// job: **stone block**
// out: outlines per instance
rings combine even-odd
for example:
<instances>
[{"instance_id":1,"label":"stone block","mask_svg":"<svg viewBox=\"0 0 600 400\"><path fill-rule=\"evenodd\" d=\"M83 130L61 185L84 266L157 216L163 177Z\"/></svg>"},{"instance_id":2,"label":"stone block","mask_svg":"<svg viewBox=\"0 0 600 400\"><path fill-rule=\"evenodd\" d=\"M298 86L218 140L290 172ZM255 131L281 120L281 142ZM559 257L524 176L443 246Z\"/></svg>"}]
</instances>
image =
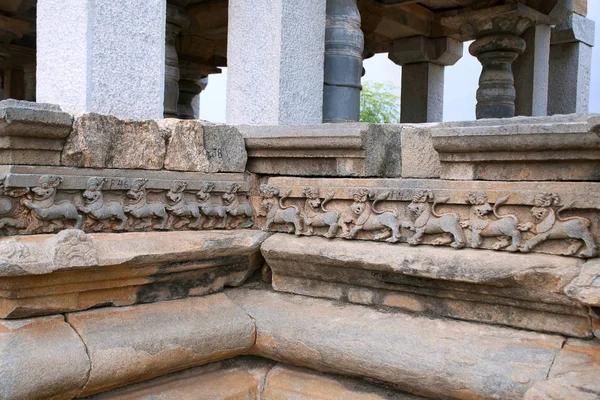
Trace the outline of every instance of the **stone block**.
<instances>
[{"instance_id":1,"label":"stone block","mask_svg":"<svg viewBox=\"0 0 600 400\"><path fill-rule=\"evenodd\" d=\"M56 105L13 100L2 100L0 104L0 164L56 165L60 165L60 158L65 138L71 133L73 117L65 113Z\"/></svg>"},{"instance_id":2,"label":"stone block","mask_svg":"<svg viewBox=\"0 0 600 400\"><path fill-rule=\"evenodd\" d=\"M465 322L433 319L301 296L246 289L235 289L227 292L229 297L247 311L256 322L256 341L251 350L252 354L295 365L307 367L325 372L370 378L401 390L428 397L453 399L484 398L521 399L527 390L537 382L544 380L564 341L561 337Z\"/></svg>"},{"instance_id":3,"label":"stone block","mask_svg":"<svg viewBox=\"0 0 600 400\"><path fill-rule=\"evenodd\" d=\"M595 307L600 307L600 260L590 260L583 265L578 275L565 289L565 293L569 296L587 305Z\"/></svg>"},{"instance_id":4,"label":"stone block","mask_svg":"<svg viewBox=\"0 0 600 400\"><path fill-rule=\"evenodd\" d=\"M430 249L362 242L332 241L322 238L297 238L282 234L277 234L266 240L260 249L272 271L273 288L278 291L367 305L392 307L409 312L503 325L580 337L593 337L588 308L564 295L565 288L578 275L582 262L577 260L568 261L561 257L542 255L516 255L503 253L492 255L484 251L463 250L459 252L441 248Z\"/></svg>"},{"instance_id":5,"label":"stone block","mask_svg":"<svg viewBox=\"0 0 600 400\"><path fill-rule=\"evenodd\" d=\"M536 383L526 394L524 400L568 399L589 400L597 400L600 396L600 384L597 378L600 374L600 343L596 341L585 341L573 339L569 339L559 353L550 370L546 381Z\"/></svg>"},{"instance_id":6,"label":"stone block","mask_svg":"<svg viewBox=\"0 0 600 400\"><path fill-rule=\"evenodd\" d=\"M86 396L193 367L234 357L248 350L254 342L254 324L250 317L222 293L210 296L122 308L106 308L67 315L67 320L85 343L92 365L87 383L79 396Z\"/></svg>"},{"instance_id":7,"label":"stone block","mask_svg":"<svg viewBox=\"0 0 600 400\"><path fill-rule=\"evenodd\" d=\"M16 399L47 400L71 399L78 395L85 384L91 367L84 344L78 335L65 320L63 316L53 316L41 318L12 321L0 321L0 398L10 400Z\"/></svg>"},{"instance_id":8,"label":"stone block","mask_svg":"<svg viewBox=\"0 0 600 400\"><path fill-rule=\"evenodd\" d=\"M453 65L461 59L463 55L463 45L460 41L447 37L432 39L422 36L413 36L393 41L388 57L396 64L402 66L418 63L431 63L443 66L449 66Z\"/></svg>"},{"instance_id":9,"label":"stone block","mask_svg":"<svg viewBox=\"0 0 600 400\"><path fill-rule=\"evenodd\" d=\"M414 125L415 126L407 125L402 129L401 148L402 153L401 157L402 165L402 171L401 176L406 179L409 178L439 178L441 170L439 155L434 148L431 134L431 130L425 127Z\"/></svg>"},{"instance_id":10,"label":"stone block","mask_svg":"<svg viewBox=\"0 0 600 400\"><path fill-rule=\"evenodd\" d=\"M239 357L237 358L190 369L136 384L94 395L89 397L90 400L151 400L155 399L166 400L196 400L200 399L223 400L252 400L267 399L264 395L263 390L265 377L274 364L272 361L251 357Z\"/></svg>"},{"instance_id":11,"label":"stone block","mask_svg":"<svg viewBox=\"0 0 600 400\"><path fill-rule=\"evenodd\" d=\"M141 303L149 303L204 295L220 291L226 286L239 286L263 263L258 247L270 234L252 230L221 232L178 232L107 234L87 234L77 230L66 230L56 234L0 239L0 318L17 318L83 310L106 305L124 306Z\"/></svg>"},{"instance_id":12,"label":"stone block","mask_svg":"<svg viewBox=\"0 0 600 400\"><path fill-rule=\"evenodd\" d=\"M362 177L373 176L390 177L401 176L401 136L402 126L351 123L349 124L330 124L288 127L266 126L240 126L239 128L244 136L248 155L247 169L252 173L275 175L314 176Z\"/></svg>"},{"instance_id":13,"label":"stone block","mask_svg":"<svg viewBox=\"0 0 600 400\"><path fill-rule=\"evenodd\" d=\"M163 169L179 171L211 173L228 172L244 172L247 158L243 137L234 127L207 123L201 121L169 119L154 121L135 121L121 120L114 117L95 114L85 114L76 118L74 131L68 139L62 157L62 165L66 166L92 168Z\"/></svg>"},{"instance_id":14,"label":"stone block","mask_svg":"<svg viewBox=\"0 0 600 400\"><path fill-rule=\"evenodd\" d=\"M266 400L309 400L313 399L332 400L344 399L361 400L418 400L424 398L408 394L398 392L373 385L360 380L320 373L315 371L278 364L269 371L260 398Z\"/></svg>"},{"instance_id":15,"label":"stone block","mask_svg":"<svg viewBox=\"0 0 600 400\"><path fill-rule=\"evenodd\" d=\"M600 176L600 140L595 133L590 131L590 120L595 117L585 115L564 115L551 117L503 119L499 120L485 120L474 123L446 123L432 128L433 146L440 156L442 179L468 180L543 181L549 180L570 181L597 181Z\"/></svg>"}]
</instances>

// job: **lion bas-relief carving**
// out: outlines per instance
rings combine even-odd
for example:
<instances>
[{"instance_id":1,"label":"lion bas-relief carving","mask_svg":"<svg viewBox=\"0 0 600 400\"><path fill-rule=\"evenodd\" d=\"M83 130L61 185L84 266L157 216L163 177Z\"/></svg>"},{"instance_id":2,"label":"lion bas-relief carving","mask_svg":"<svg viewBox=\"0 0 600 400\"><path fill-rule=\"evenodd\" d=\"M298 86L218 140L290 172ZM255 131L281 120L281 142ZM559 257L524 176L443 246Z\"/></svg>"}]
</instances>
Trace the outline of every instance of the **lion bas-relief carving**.
<instances>
[{"instance_id":1,"label":"lion bas-relief carving","mask_svg":"<svg viewBox=\"0 0 600 400\"><path fill-rule=\"evenodd\" d=\"M397 212L393 210L378 211L376 207L378 202L385 201L389 196L390 192L385 192L375 197L371 204L368 203L371 193L366 189L361 189L353 195L354 202L350 207L350 215L342 219L343 227L345 234L344 238L348 239L352 239L361 231L380 231L381 233L374 237L374 240L385 240L390 243L396 243L400 241L400 231L401 223L398 218ZM350 223L354 225L349 232L347 226Z\"/></svg>"},{"instance_id":2,"label":"lion bas-relief carving","mask_svg":"<svg viewBox=\"0 0 600 400\"><path fill-rule=\"evenodd\" d=\"M299 208L293 205L287 206L283 205L284 200L291 194L291 189L280 197L280 192L278 188L270 185L261 185L260 189L260 193L262 200L259 206L259 216L267 217L263 229L268 232L274 224L286 224L288 232L297 235L302 235L302 226L300 212Z\"/></svg>"},{"instance_id":3,"label":"lion bas-relief carving","mask_svg":"<svg viewBox=\"0 0 600 400\"><path fill-rule=\"evenodd\" d=\"M238 191L241 187L238 183L233 183L222 196L223 203L226 208L226 213L224 225L228 227L228 216L230 216L234 219L239 217L244 220L240 228L249 228L253 226L254 222L252 209L247 200L243 203L240 203Z\"/></svg>"},{"instance_id":4,"label":"lion bas-relief carving","mask_svg":"<svg viewBox=\"0 0 600 400\"><path fill-rule=\"evenodd\" d=\"M537 195L534 200L534 207L530 210L536 224L531 222L521 225L520 229L525 231L529 230L536 235L530 239L519 249L523 252L529 252L538 245L547 240L554 239L566 239L570 246L564 255L571 256L576 255L582 258L592 258L598 255L596 240L590 231L591 221L586 218L580 217L570 217L564 218L560 216L561 212L567 210L569 207L563 206L554 211L560 201L558 195L551 193L543 193ZM583 250L579 251L583 245L585 246Z\"/></svg>"},{"instance_id":5,"label":"lion bas-relief carving","mask_svg":"<svg viewBox=\"0 0 600 400\"><path fill-rule=\"evenodd\" d=\"M192 229L195 229L199 227L201 223L201 215L199 207L196 202L186 202L184 194L188 184L186 181L174 181L166 195L167 199L172 203L165 206L166 210L169 212L169 216L167 225L169 229L179 229L186 226Z\"/></svg>"},{"instance_id":6,"label":"lion bas-relief carving","mask_svg":"<svg viewBox=\"0 0 600 400\"><path fill-rule=\"evenodd\" d=\"M131 190L127 191L126 196L131 202L123 208L125 213L127 213L139 220L134 225L134 229L146 229L152 226L154 229L161 230L165 230L168 220L167 212L164 204L158 202L156 203L148 203L146 185L148 183L148 179L136 179L132 184ZM161 221L153 226L152 225L152 221L155 218Z\"/></svg>"},{"instance_id":7,"label":"lion bas-relief carving","mask_svg":"<svg viewBox=\"0 0 600 400\"><path fill-rule=\"evenodd\" d=\"M120 223L117 227L111 227L115 230L123 230L128 220L121 204L115 201L109 202L104 201L102 189L108 178L103 178L93 177L88 180L85 190L82 195L86 206L77 206L78 210L93 220L99 223L92 228L95 230L110 228L110 222L117 219Z\"/></svg>"},{"instance_id":8,"label":"lion bas-relief carving","mask_svg":"<svg viewBox=\"0 0 600 400\"><path fill-rule=\"evenodd\" d=\"M55 199L58 187L62 181L61 177L57 176L43 175L38 180L38 185L30 190L33 194L32 198L24 199L22 201L23 206L30 210L33 217L30 224L26 227L26 233L32 233L37 232L41 227L44 232L51 232L55 230L63 229L65 220L74 222L73 229L80 229L84 218L79 214L75 205L70 200L65 200L56 202ZM45 227L43 222L50 222Z\"/></svg>"},{"instance_id":9,"label":"lion bas-relief carving","mask_svg":"<svg viewBox=\"0 0 600 400\"><path fill-rule=\"evenodd\" d=\"M315 187L306 187L302 189L306 199L304 209L301 215L305 228L304 235L311 236L314 234L314 227L327 227L330 229L323 235L327 238L335 237L340 226L340 214L336 211L329 211L325 208L326 204L334 198L335 192L330 193L321 201L319 194L319 189Z\"/></svg>"},{"instance_id":10,"label":"lion bas-relief carving","mask_svg":"<svg viewBox=\"0 0 600 400\"><path fill-rule=\"evenodd\" d=\"M227 212L226 207L222 205L214 203L211 194L215 186L215 184L211 182L204 182L200 190L196 194L196 196L201 213L205 216L208 221L208 225L204 226L205 220L201 224L201 228L214 228L216 223L217 219L223 219L220 228L225 228Z\"/></svg>"},{"instance_id":11,"label":"lion bas-relief carving","mask_svg":"<svg viewBox=\"0 0 600 400\"><path fill-rule=\"evenodd\" d=\"M19 198L30 191L27 189L14 189L10 190L6 185L6 175L0 175L0 229L8 233L9 235L27 226L24 216L24 208L19 206Z\"/></svg>"},{"instance_id":12,"label":"lion bas-relief carving","mask_svg":"<svg viewBox=\"0 0 600 400\"><path fill-rule=\"evenodd\" d=\"M482 243L482 238L489 237L495 237L500 239L492 246L493 250L500 250L504 249L511 252L519 251L522 240L522 234L518 227L519 225L519 218L511 214L503 215L499 215L498 208L508 201L509 196L505 196L497 200L493 207L489 204L486 193L482 192L470 192L467 198L467 202L471 204L470 215L470 219L460 223L461 227L466 229L470 229L472 233L471 240L471 247L476 249L481 247ZM495 221L488 215L493 212L496 219Z\"/></svg>"},{"instance_id":13,"label":"lion bas-relief carving","mask_svg":"<svg viewBox=\"0 0 600 400\"><path fill-rule=\"evenodd\" d=\"M445 197L437 199L434 197L431 191L421 191L413 196L412 202L408 205L408 209L414 217L414 223L408 224L405 227L416 232L407 242L411 245L417 245L421 243L425 234L444 234L443 237L436 239L431 243L434 245L449 245L455 248L464 248L466 245L466 238L459 222L459 215L452 213L438 214L435 209L438 204L446 203L449 199ZM429 205L429 200L433 200L433 205Z\"/></svg>"}]
</instances>

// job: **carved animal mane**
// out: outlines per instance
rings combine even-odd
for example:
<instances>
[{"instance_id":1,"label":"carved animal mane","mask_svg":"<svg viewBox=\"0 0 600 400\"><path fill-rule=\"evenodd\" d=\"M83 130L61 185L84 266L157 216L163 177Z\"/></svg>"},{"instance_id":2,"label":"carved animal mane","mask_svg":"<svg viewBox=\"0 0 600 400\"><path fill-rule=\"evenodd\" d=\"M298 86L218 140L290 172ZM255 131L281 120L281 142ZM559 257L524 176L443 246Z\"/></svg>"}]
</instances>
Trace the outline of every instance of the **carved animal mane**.
<instances>
[{"instance_id":1,"label":"carved animal mane","mask_svg":"<svg viewBox=\"0 0 600 400\"><path fill-rule=\"evenodd\" d=\"M538 234L544 233L552 229L556 222L556 215L553 208L551 207L545 207L545 208L548 212L547 216L540 222L536 225L536 230Z\"/></svg>"},{"instance_id":2,"label":"carved animal mane","mask_svg":"<svg viewBox=\"0 0 600 400\"><path fill-rule=\"evenodd\" d=\"M420 228L426 226L427 223L431 217L432 213L431 205L428 203L420 203L425 205L425 207L421 214L418 216L414 223L415 227Z\"/></svg>"},{"instance_id":3,"label":"carved animal mane","mask_svg":"<svg viewBox=\"0 0 600 400\"><path fill-rule=\"evenodd\" d=\"M481 205L474 205L472 206L471 207L471 211L470 226L473 231L481 231L488 227L490 223L491 222L489 218L485 218L483 219L479 217L478 217L476 209Z\"/></svg>"}]
</instances>

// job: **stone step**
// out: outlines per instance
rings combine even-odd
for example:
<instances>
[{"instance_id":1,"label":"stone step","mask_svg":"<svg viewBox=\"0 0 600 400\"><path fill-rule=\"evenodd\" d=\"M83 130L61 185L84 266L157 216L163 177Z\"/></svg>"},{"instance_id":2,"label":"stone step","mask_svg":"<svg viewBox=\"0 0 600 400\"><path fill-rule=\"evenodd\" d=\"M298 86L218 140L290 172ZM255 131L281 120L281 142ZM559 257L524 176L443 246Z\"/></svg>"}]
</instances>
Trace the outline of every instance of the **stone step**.
<instances>
[{"instance_id":1,"label":"stone step","mask_svg":"<svg viewBox=\"0 0 600 400\"><path fill-rule=\"evenodd\" d=\"M123 306L182 298L189 296L199 296L220 291L225 286L236 286L241 284L263 263L258 247L270 234L254 230L182 232L167 232L86 234L77 230L67 230L54 235L24 236L0 240L0 318L20 318L84 310L94 307L110 305Z\"/></svg>"},{"instance_id":2,"label":"stone step","mask_svg":"<svg viewBox=\"0 0 600 400\"><path fill-rule=\"evenodd\" d=\"M326 372L372 379L400 390L428 397L448 399L521 399L532 386L540 390L547 387L545 381L555 370L553 366L565 341L562 337L487 325L415 316L367 307L325 300L248 288L237 288L225 292L231 299L247 311L256 324L256 341L249 353L281 362ZM587 352L576 371L597 377L600 373L598 342L569 342L582 344L581 353ZM577 382L565 378L554 382L558 386L552 390L566 390ZM597 389L597 380L587 378L586 382ZM579 373L579 380L586 376Z\"/></svg>"},{"instance_id":3,"label":"stone step","mask_svg":"<svg viewBox=\"0 0 600 400\"><path fill-rule=\"evenodd\" d=\"M374 242L331 240L315 237L298 237L277 233L262 244L261 251L272 271L272 283L275 290L360 304L395 307L410 312L497 324L584 338L592 337L593 333L589 307L578 299L569 297L565 290L580 274L582 261L565 257L537 254L515 254L467 249L460 250L432 247L413 247L402 244L392 245Z\"/></svg>"},{"instance_id":4,"label":"stone step","mask_svg":"<svg viewBox=\"0 0 600 400\"><path fill-rule=\"evenodd\" d=\"M345 399L360 400L417 400L422 398L387 389L355 379L346 378L317 372L302 368L293 367L254 357L238 357L234 359L195 368L89 397L90 400L149 400L159 398L163 400L196 400L200 399L223 400L227 399L266 400L308 400L312 399L333 400Z\"/></svg>"}]
</instances>

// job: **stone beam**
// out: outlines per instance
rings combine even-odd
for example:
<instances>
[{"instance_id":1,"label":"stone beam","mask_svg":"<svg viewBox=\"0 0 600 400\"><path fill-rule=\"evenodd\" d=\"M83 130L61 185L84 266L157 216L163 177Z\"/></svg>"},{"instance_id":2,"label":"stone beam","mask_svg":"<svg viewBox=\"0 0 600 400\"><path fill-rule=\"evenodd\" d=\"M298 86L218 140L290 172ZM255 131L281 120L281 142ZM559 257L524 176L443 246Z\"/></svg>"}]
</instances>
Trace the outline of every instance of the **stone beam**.
<instances>
[{"instance_id":1,"label":"stone beam","mask_svg":"<svg viewBox=\"0 0 600 400\"><path fill-rule=\"evenodd\" d=\"M227 122L235 124L313 124L322 122L323 95L323 77L326 0L309 0L300 2L293 0L230 0L229 6L228 49L228 87Z\"/></svg>"},{"instance_id":2,"label":"stone beam","mask_svg":"<svg viewBox=\"0 0 600 400\"><path fill-rule=\"evenodd\" d=\"M109 114L128 119L157 119L163 116L163 107L165 70L165 19L166 7L165 0L135 0L124 2L116 2L108 0L39 0L37 7L37 101L60 105L64 111L75 113L90 112Z\"/></svg>"},{"instance_id":3,"label":"stone beam","mask_svg":"<svg viewBox=\"0 0 600 400\"><path fill-rule=\"evenodd\" d=\"M395 63L402 66L401 100L404 105L401 109L401 123L441 122L443 118L444 66L454 65L463 55L463 46L461 42L450 38L444 38L430 39L423 36L416 36L395 41L389 53L389 58Z\"/></svg>"}]
</instances>

